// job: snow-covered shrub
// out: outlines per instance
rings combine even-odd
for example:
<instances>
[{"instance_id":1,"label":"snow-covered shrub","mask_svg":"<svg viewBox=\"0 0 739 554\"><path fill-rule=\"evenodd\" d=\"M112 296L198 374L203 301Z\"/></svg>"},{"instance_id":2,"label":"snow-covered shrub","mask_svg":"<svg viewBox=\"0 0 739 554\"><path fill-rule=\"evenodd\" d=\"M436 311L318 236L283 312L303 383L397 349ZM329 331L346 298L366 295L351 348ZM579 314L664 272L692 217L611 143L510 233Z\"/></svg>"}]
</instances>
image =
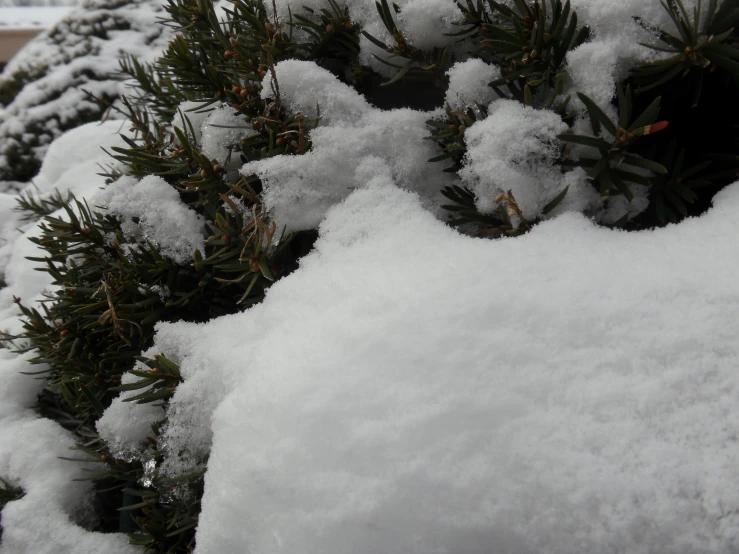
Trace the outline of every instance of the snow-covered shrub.
<instances>
[{"instance_id":1,"label":"snow-covered shrub","mask_svg":"<svg viewBox=\"0 0 739 554\"><path fill-rule=\"evenodd\" d=\"M441 264L406 278L400 297L407 323L422 328L434 313L414 314L416 286L441 271L484 282L484 271L447 266L447 249L465 251L464 263L473 269L475 248L437 223L434 216L477 236L498 237L561 227L606 233L571 213L557 223L544 221L567 212L580 212L599 223L639 230L705 208L696 190L708 183L713 191L736 179L736 156L712 134L717 110L736 110L738 53L733 1L696 6L702 25L679 1L658 9L638 3L595 0L486 3L410 0L396 4L312 0L307 6L244 0L217 9L208 1L172 0L166 10L179 34L153 66L128 62L140 88L121 107L134 136L111 148L116 162L108 188L85 201L71 200L44 220L32 240L44 251L52 289L43 309L21 304L25 319L24 333L47 368L52 382L38 409L77 422L81 450L106 464L96 481L105 506L124 507L134 518L120 522L134 543L162 553L192 550L213 437L212 422L231 430L227 415L239 399L222 404L253 363L264 369L280 352L294 316L298 327L314 307L298 302L289 283L264 298L271 283L291 273L314 244L318 227L324 234L305 271L362 244L360 259L342 277L286 281L316 288L327 295L368 285L380 293L391 284L394 268L378 260L421 260L419 252ZM367 365L356 362L367 391L353 385L350 355L330 362L322 354L259 380L242 397L273 416L253 415L275 434L248 442L264 448L248 461L256 480L241 488L266 503L263 519L217 501L224 488L209 492L203 551L239 551L241 530L219 538L218 521L247 517L248 541L257 553L299 548L301 529L282 545L277 531L284 511L302 523L336 530L342 511L311 520L310 499L346 500L357 513L370 512L393 494L387 482L348 476L346 483L317 480L298 484L305 505L270 496L288 477L272 470L295 454L309 459L312 472L320 472L327 400L362 406L367 421L334 422L336 434L352 423L358 438L380 441L371 419L392 436L387 410L423 422L423 445L446 487L486 504L496 493L477 497L476 474L491 480L484 456L468 464L463 484L448 480L457 458L444 459L445 452L462 453L475 445L454 442L479 407L464 403L472 384L452 388L459 397L443 403L433 383L419 399L411 373L393 369L393 347L376 370L407 381L385 395ZM418 521L401 501L382 515L382 526L360 525L346 535L325 535L335 548L392 551L410 543L425 553L436 546L421 531L438 519L454 533L481 533L472 551L487 551L484 525L454 521L455 512L433 513L438 497ZM527 337L550 332L532 314L537 299L505 298L506 288L484 291L495 318L524 311ZM433 443L434 407L441 405L448 416L456 404L465 415L440 428L445 444ZM412 464L402 469L423 485L406 487L422 501L435 479ZM322 396L321 385L294 378L306 363L338 387ZM555 517L545 529L567 552L577 526L558 528ZM566 244L552 262L559 277L549 292L556 297L567 268ZM533 271L512 240L495 252ZM420 336L412 367L435 371ZM276 398L309 400L283 421ZM421 228L444 248L425 250L409 236ZM455 291L432 288L438 301L453 313ZM486 360L513 362L506 350L506 334ZM546 350L535 350L526 368L546 367ZM369 327L372 313L351 304L346 309ZM304 413L306 437L284 423ZM599 260L615 274L620 259L601 251ZM239 463L218 458L214 481L223 484L224 467ZM542 253L553 249L543 230L533 241ZM522 499L515 509L522 522L535 499ZM400 414L404 398L429 411ZM205 328L227 340L208 339L209 349L198 344ZM671 58L639 44L667 43ZM453 537L440 537L441 552L456 552ZM280 328L270 317L288 321L288 330L272 335L265 330ZM351 447L324 445L329 450L351 458ZM579 543L593 550L599 527ZM408 523L408 534L392 525L395 516ZM587 499L581 499L573 518L587 512ZM465 306L474 311L481 302L470 295ZM571 286L564 297L582 305ZM378 256L362 241L372 235ZM367 332L350 326L335 335ZM638 535L626 522L619 533ZM265 301L248 315L237 312ZM503 412L517 414L513 400ZM290 298L302 311L290 313ZM507 469L516 461L497 458ZM556 516L555 500L545 505ZM366 281L359 267L371 269Z\"/></svg>"},{"instance_id":2,"label":"snow-covered shrub","mask_svg":"<svg viewBox=\"0 0 739 554\"><path fill-rule=\"evenodd\" d=\"M109 102L115 102L125 89L124 79L119 73L119 60L125 54L133 54L145 60L152 60L165 47L169 34L167 28L155 20L164 13L156 0L86 0L63 20L31 41L8 63L0 77L0 103L5 106L0 118L0 181L25 182L36 176L49 144L64 132L87 122L100 120L108 107L94 98ZM114 111L110 111L109 117L121 117ZM10 188L7 182L0 190Z\"/></svg>"}]
</instances>

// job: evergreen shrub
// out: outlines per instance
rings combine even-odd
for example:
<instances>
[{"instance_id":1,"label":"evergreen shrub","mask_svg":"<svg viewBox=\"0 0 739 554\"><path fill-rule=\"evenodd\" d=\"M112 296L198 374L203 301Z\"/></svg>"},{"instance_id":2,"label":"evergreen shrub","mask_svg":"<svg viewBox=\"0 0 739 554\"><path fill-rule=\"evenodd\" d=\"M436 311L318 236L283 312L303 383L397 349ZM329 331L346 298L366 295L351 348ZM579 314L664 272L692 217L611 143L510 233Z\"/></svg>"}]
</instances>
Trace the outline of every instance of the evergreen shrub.
<instances>
[{"instance_id":1,"label":"evergreen shrub","mask_svg":"<svg viewBox=\"0 0 739 554\"><path fill-rule=\"evenodd\" d=\"M5 106L5 113L0 116L0 182L0 190L18 188L10 182L27 182L37 174L48 145L66 131L86 123L99 120L107 109L106 102L114 102L124 90L120 76L111 73L116 70L116 58L126 51L141 53L147 45L158 51L166 44L166 28L155 24L154 12L159 9L158 3L141 0L86 0L66 18L25 46L6 67L0 78L0 105ZM84 91L92 93L104 103L87 96Z\"/></svg>"},{"instance_id":2,"label":"evergreen shrub","mask_svg":"<svg viewBox=\"0 0 739 554\"><path fill-rule=\"evenodd\" d=\"M109 175L133 186L136 180L157 176L161 187L171 186L204 223L204 243L186 260L174 260L155 242L148 240L116 214L78 199L59 198L52 206L24 197L21 208L43 219L37 243L45 254L37 259L53 277L58 288L39 307L19 305L25 317L25 337L49 371L49 386L39 399L38 410L77 433L80 449L99 461L100 471L94 475L104 530L124 530L149 552L187 552L193 549L207 457L197 460L198 472L173 477L156 471L167 453L159 433L166 424L167 404L182 380L176 361L149 351L157 321L201 321L247 308L260 300L273 282L290 273L315 240L316 230L283 232L265 205L263 183L256 175L239 175L240 165L281 155L300 156L311 150L311 130L321 125L321 119L290 111L280 96L276 65L285 59L311 60L363 95L373 106L384 110L405 107L427 110L442 107L448 95L450 69L460 61L479 60L496 69L481 98L464 106L447 106L428 119L428 139L436 144L437 154L427 162L455 180L443 190L448 223L471 235L497 238L524 233L568 199L568 186L541 200L541 209L530 217L512 192L504 188L493 198L483 199L458 177L470 158L469 133L487 117L490 98L505 99L555 116L563 130L552 145L552 167L563 174L585 174L598 204L586 213L603 223L629 230L648 229L703 212L718 189L736 180L737 92L739 85L739 2L711 0L691 11L679 0L662 2L673 26L659 30L648 21L634 21L654 34L649 46L668 56L632 68L620 83L612 83L613 103L603 106L579 91L569 97L568 53L591 40L592 34L566 0L459 1L457 32L428 48L416 46L398 27L403 8L384 0L377 1L375 34L351 19L349 10L336 0L327 0L321 8L293 6L289 19L280 18L261 0L236 0L220 13L206 0L168 0L167 23L177 34L155 65L126 58L122 70L139 84L118 109L130 120L139 137L111 154L127 164L127 176ZM129 393L128 401L161 406L161 421L152 427L145 456L119 457L98 435L94 423L121 391ZM221 160L203 152L199 128L206 111L228 109L243 130L229 142L230 154ZM626 206L615 220L602 217L610 203ZM374 62L360 56L360 43L376 46ZM641 190L642 206L636 210L636 192ZM47 215L61 207L63 216ZM135 379L120 379L128 371Z\"/></svg>"}]
</instances>

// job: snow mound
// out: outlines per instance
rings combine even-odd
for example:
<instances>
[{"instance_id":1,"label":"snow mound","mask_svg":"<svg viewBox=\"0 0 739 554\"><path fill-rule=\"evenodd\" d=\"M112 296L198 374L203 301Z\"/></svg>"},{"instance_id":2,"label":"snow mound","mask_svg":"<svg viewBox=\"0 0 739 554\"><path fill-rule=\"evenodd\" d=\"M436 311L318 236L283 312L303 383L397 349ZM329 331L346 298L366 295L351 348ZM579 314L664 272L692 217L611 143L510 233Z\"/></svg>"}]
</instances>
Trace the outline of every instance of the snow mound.
<instances>
[{"instance_id":1,"label":"snow mound","mask_svg":"<svg viewBox=\"0 0 739 554\"><path fill-rule=\"evenodd\" d=\"M301 261L301 269L272 286L265 301L246 312L199 324L159 324L156 349L179 358L185 380L175 394L169 428L172 452L188 451L187 436L197 435L199 448L213 431L196 552L411 553L657 552L667 554L730 554L739 548L739 511L737 441L739 377L736 373L739 289L726 264L737 257L739 182L718 195L713 209L701 217L651 232L631 233L599 228L579 214L565 214L516 239L495 242L463 237L434 219L413 194L397 189L376 165L376 178L327 213L315 251Z\"/></svg>"}]
</instances>

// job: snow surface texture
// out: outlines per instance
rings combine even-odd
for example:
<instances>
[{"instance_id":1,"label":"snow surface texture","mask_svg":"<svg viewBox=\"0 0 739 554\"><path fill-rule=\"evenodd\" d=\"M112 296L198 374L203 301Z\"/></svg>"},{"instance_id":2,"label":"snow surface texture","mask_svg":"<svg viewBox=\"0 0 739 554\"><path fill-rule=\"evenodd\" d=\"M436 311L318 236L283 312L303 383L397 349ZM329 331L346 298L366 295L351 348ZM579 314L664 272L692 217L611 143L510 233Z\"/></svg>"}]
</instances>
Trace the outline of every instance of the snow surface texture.
<instances>
[{"instance_id":1,"label":"snow surface texture","mask_svg":"<svg viewBox=\"0 0 739 554\"><path fill-rule=\"evenodd\" d=\"M185 205L180 198L179 193L161 177L150 175L137 182L135 178L124 176L108 186L93 197L91 201L97 207L104 208L121 218L121 230L125 236L152 243L162 255L180 264L185 264L192 260L194 249L204 252L203 218ZM132 219L137 217L137 224Z\"/></svg>"},{"instance_id":2,"label":"snow surface texture","mask_svg":"<svg viewBox=\"0 0 739 554\"><path fill-rule=\"evenodd\" d=\"M82 88L95 96L115 99L125 92L125 82L113 77L119 72L119 60L123 54L133 54L143 61L154 61L166 45L169 38L169 29L156 21L163 14L159 0L131 0L122 4L117 0L87 0L66 19L47 32L40 35L29 43L9 62L0 78L0 83L19 78L24 71L31 74L30 80L0 116L0 179L15 180L29 178L28 172L39 163L52 140L68 129L99 118L103 111L97 103L88 99ZM121 117L112 111L110 117ZM20 161L13 158L20 155Z\"/></svg>"},{"instance_id":3,"label":"snow surface texture","mask_svg":"<svg viewBox=\"0 0 739 554\"><path fill-rule=\"evenodd\" d=\"M493 242L463 237L434 219L412 194L400 190L381 174L327 214L315 251L301 262L301 269L272 287L263 303L241 314L219 318L205 324L160 324L156 347L179 358L185 380L175 394L169 428L173 450L209 433L212 415L213 442L197 539L198 553L490 553L564 552L731 553L739 550L739 451L737 441L739 378L736 374L739 288L725 264L738 256L739 182L720 194L713 209L703 217L651 232L629 233L599 228L579 214L564 214L520 238Z\"/></svg>"},{"instance_id":4,"label":"snow surface texture","mask_svg":"<svg viewBox=\"0 0 739 554\"><path fill-rule=\"evenodd\" d=\"M366 181L360 167L380 161L384 171L388 169L401 186L417 191L428 200L428 205L432 210L442 187L455 182L453 177L441 171L446 165L427 163L436 154L434 144L424 139L429 133L425 121L436 114L404 109L385 111L373 108L365 99L326 70L311 62L288 60L275 65L281 97L286 108L293 113L302 113L309 121L317 116L316 105L320 108L321 119L317 128L309 133L313 148L302 156L277 156L245 164L240 171L243 175L257 174L265 186L264 201L280 227L285 226L290 230L316 229L327 209L348 196L353 189L363 186ZM263 96L267 98L270 94L269 75L263 81Z\"/></svg>"},{"instance_id":5,"label":"snow surface texture","mask_svg":"<svg viewBox=\"0 0 739 554\"><path fill-rule=\"evenodd\" d=\"M132 402L125 402L126 399L137 395L141 391L125 391L112 402L96 425L99 434L105 440L115 457L130 461L140 458L144 450L146 438L152 434L151 424L163 420L165 413L159 405L152 403L139 404ZM126 385L142 379L131 373L127 372L122 376L121 384ZM151 351L142 355L153 355L157 353ZM136 369L143 369L144 365L138 365Z\"/></svg>"},{"instance_id":6,"label":"snow surface texture","mask_svg":"<svg viewBox=\"0 0 739 554\"><path fill-rule=\"evenodd\" d=\"M20 372L39 371L42 367L28 365L29 354L18 356L0 347L0 476L23 489L25 496L6 505L2 512L3 537L0 554L67 554L133 554L141 551L129 545L125 535L88 532L79 525L94 523L90 481L74 481L90 477L85 469L97 469L78 462L68 462L58 457L76 457L76 452L68 450L75 444L71 434L52 421L40 418L31 408L45 382ZM109 121L103 124L89 124L69 132L50 146L40 174L35 180L37 193L44 196L56 190L62 193L69 191L81 197L90 195L104 183L99 164L115 165L101 149L124 145L120 136L122 121ZM12 298L17 295L29 306L50 286L48 274L32 270L37 264L24 258L44 254L27 238L38 233L35 223L23 222L14 210L15 198L8 194L0 194L0 274L4 273L8 285L0 290L0 330L18 333L21 327Z\"/></svg>"}]
</instances>

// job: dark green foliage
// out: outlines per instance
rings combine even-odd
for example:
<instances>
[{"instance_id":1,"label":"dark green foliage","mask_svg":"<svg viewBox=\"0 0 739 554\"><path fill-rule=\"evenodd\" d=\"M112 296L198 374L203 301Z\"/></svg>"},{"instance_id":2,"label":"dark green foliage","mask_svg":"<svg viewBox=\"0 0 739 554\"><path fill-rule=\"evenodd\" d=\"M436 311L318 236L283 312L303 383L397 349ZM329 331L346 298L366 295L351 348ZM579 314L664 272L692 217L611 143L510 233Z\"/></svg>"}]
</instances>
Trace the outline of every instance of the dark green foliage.
<instances>
[{"instance_id":1,"label":"dark green foliage","mask_svg":"<svg viewBox=\"0 0 739 554\"><path fill-rule=\"evenodd\" d=\"M505 209L500 205L494 213L484 214L478 211L475 204L475 196L467 187L451 186L443 188L442 193L452 204L441 206L451 213L451 217L448 222L451 226L462 228L468 227L471 233L480 236L493 237L497 238L515 232L511 225Z\"/></svg>"},{"instance_id":2,"label":"dark green foliage","mask_svg":"<svg viewBox=\"0 0 739 554\"><path fill-rule=\"evenodd\" d=\"M428 120L427 124L431 130L431 135L427 138L437 143L440 147L438 155L428 161L435 162L450 160L453 164L445 169L446 172L457 172L462 168L464 157L466 153L466 145L464 139L464 133L466 129L478 120L487 116L487 107L477 104L477 111L471 108L464 110L453 110L448 104L445 108L447 118L440 120Z\"/></svg>"},{"instance_id":3,"label":"dark green foliage","mask_svg":"<svg viewBox=\"0 0 739 554\"><path fill-rule=\"evenodd\" d=\"M31 191L25 191L20 193L17 197L17 205L16 210L24 214L22 219L27 220L36 220L49 215L58 210L63 208L73 200L72 196L68 193L64 195L56 189L49 197L42 197L38 196Z\"/></svg>"},{"instance_id":4,"label":"dark green foliage","mask_svg":"<svg viewBox=\"0 0 739 554\"><path fill-rule=\"evenodd\" d=\"M394 44L387 44L365 31L361 32L366 38L390 55L387 59L376 57L382 63L396 70L395 75L381 86L391 85L406 76L411 78L420 74L421 80L426 80L430 77L432 81L443 81L446 70L451 66L452 62L448 49L435 48L428 52L419 49L411 45L403 35L395 23L393 15L401 10L396 4L392 4L392 9L386 0L381 0L376 2L377 11L383 24L393 38ZM394 58L400 58L397 62Z\"/></svg>"},{"instance_id":5,"label":"dark green foliage","mask_svg":"<svg viewBox=\"0 0 739 554\"><path fill-rule=\"evenodd\" d=\"M646 170L661 175L668 173L667 169L657 162L632 154L630 149L637 140L644 136L653 134L666 126L667 122L655 122L659 113L660 97L656 98L638 117L632 114L632 94L629 86L624 89L619 83L618 87L619 109L619 121L614 123L587 95L579 93L579 98L587 108L594 136L569 134L559 135L560 139L569 143L585 146L597 151L598 157L581 157L578 164L588 169L588 178L592 180L603 198L621 193L631 201L634 197L627 183L650 184L650 179L634 169ZM610 135L611 139L599 138L601 130Z\"/></svg>"},{"instance_id":6,"label":"dark green foliage","mask_svg":"<svg viewBox=\"0 0 739 554\"><path fill-rule=\"evenodd\" d=\"M586 27L578 27L577 15L568 1L562 4L561 0L537 0L528 5L524 0L515 0L513 9L492 0L488 0L492 12L490 20L481 25L482 53L492 56L492 61L502 68L503 76L490 84L494 87L506 85L512 97L528 105L551 108L562 90L567 77L562 68L566 54L587 40L591 31Z\"/></svg>"},{"instance_id":7,"label":"dark green foliage","mask_svg":"<svg viewBox=\"0 0 739 554\"><path fill-rule=\"evenodd\" d=\"M739 85L739 49L731 43L735 42L734 27L739 21L739 3L731 0L723 2L718 12L718 0L708 0L708 12L701 21L702 0L694 7L692 15L684 4L683 0L661 0L661 4L669 14L678 32L677 36L664 30L657 30L657 37L662 44L643 44L655 50L672 54L670 57L637 67L632 70L635 81L640 85L636 92L646 91L659 86L679 76L684 80L681 86L689 86L693 91L692 107L697 106L700 99L705 71L719 68L734 75L735 80Z\"/></svg>"},{"instance_id":8,"label":"dark green foliage","mask_svg":"<svg viewBox=\"0 0 739 554\"><path fill-rule=\"evenodd\" d=\"M51 380L76 418L85 424L93 423L116 395L120 375L130 368L137 354L152 343L154 324L158 321L203 321L235 311L260 299L267 284L284 271L284 258L289 249L289 238L282 239L274 249L266 250L264 246L276 238L274 225L270 226L261 213L247 223L240 213L217 212L203 253L195 252L192 264L180 266L161 256L153 244L136 242L123 234L115 218L94 211L84 203L76 201L65 205L65 218L47 217L41 225L41 236L32 240L47 252L47 257L36 260L45 264L59 290L42 305L42 311L20 305L26 318L26 335L41 352L34 362L49 364ZM111 244L106 236L116 236Z\"/></svg>"},{"instance_id":9,"label":"dark green foliage","mask_svg":"<svg viewBox=\"0 0 739 554\"><path fill-rule=\"evenodd\" d=\"M706 161L695 166L689 167L684 166L686 154L684 148L677 152L676 142L672 141L663 157L660 161L664 167L670 168L667 173L656 175L651 180L651 194L652 198L651 207L657 220L661 224L670 222L675 223L681 218L688 215L688 205L695 203L698 197L697 190L706 186L711 182L700 176L706 168L711 165L711 161Z\"/></svg>"},{"instance_id":10,"label":"dark green foliage","mask_svg":"<svg viewBox=\"0 0 739 554\"><path fill-rule=\"evenodd\" d=\"M476 53L491 63L501 67L503 76L489 84L500 97L516 99L526 105L554 110L569 122L573 121L574 113L569 107L569 97L558 101L568 77L563 67L566 54L587 40L590 33L587 27L579 27L576 12L572 10L569 1L563 4L561 0L537 1L527 5L523 0L515 2L514 8L489 0L486 4L479 0L476 4L468 0L466 6L458 2L465 18L461 26L465 27L459 34L463 40L472 41L477 47ZM481 116L486 117L485 107L478 105L477 112L471 108L461 111L446 107L446 119L428 121L431 139L440 145L439 155L429 161L451 160L454 164L444 171L459 171L466 152L463 131Z\"/></svg>"}]
</instances>

